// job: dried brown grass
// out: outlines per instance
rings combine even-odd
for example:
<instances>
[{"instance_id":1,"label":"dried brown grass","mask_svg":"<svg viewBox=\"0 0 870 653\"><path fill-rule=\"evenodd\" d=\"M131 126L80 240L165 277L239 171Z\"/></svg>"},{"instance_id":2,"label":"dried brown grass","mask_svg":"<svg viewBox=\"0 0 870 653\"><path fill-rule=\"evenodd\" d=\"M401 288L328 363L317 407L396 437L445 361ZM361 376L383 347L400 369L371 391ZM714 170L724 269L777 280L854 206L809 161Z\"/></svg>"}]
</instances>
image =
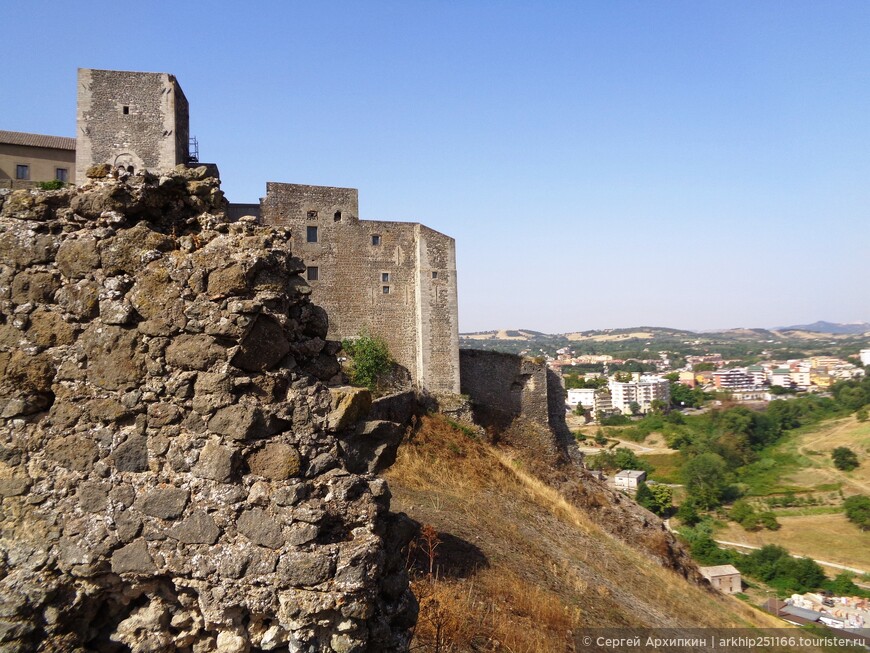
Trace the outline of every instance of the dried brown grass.
<instances>
[{"instance_id":1,"label":"dried brown grass","mask_svg":"<svg viewBox=\"0 0 870 653\"><path fill-rule=\"evenodd\" d=\"M419 564L413 587L422 607L413 645L419 651L502 651L535 653L573 651L573 634L580 627L636 626L645 627L783 627L781 623L731 597L724 597L690 583L677 574L654 563L649 555L605 532L582 510L515 460L509 451L473 439L440 417L426 417L420 430L400 449L397 462L386 475L393 493L393 509L403 510L420 523L431 524L440 537L465 543L466 549L446 542L439 548L433 565ZM469 551L478 553L472 564L451 558L466 556ZM647 548L668 545L650 541Z\"/></svg>"}]
</instances>

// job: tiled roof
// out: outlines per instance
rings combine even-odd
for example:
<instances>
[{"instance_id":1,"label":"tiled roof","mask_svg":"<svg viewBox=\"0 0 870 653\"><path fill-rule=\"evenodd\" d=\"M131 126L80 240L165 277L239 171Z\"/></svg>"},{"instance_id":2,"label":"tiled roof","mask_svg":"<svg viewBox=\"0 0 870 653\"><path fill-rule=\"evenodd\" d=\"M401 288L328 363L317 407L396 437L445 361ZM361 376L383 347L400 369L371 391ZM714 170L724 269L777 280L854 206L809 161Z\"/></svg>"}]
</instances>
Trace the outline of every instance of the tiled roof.
<instances>
[{"instance_id":1,"label":"tiled roof","mask_svg":"<svg viewBox=\"0 0 870 653\"><path fill-rule=\"evenodd\" d=\"M6 144L47 148L69 150L75 151L76 147L76 138L53 136L0 130L0 143Z\"/></svg>"}]
</instances>

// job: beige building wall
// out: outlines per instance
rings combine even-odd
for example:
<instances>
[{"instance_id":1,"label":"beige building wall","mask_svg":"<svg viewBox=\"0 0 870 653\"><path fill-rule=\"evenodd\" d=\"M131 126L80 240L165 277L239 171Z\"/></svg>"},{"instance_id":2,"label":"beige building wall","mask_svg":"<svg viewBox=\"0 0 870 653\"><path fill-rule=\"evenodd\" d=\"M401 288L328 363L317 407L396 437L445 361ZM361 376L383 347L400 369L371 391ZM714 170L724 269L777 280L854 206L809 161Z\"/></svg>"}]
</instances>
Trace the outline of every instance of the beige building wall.
<instances>
[{"instance_id":1,"label":"beige building wall","mask_svg":"<svg viewBox=\"0 0 870 653\"><path fill-rule=\"evenodd\" d=\"M353 337L365 332L382 337L386 341L395 360L407 370L415 384L434 392L459 393L459 348L455 248L453 239L417 223L359 220L357 189L312 186L268 182L266 196L261 202L261 221L267 225L284 225L291 228L292 254L303 259L310 272L313 301L325 309L329 317L329 338L338 340Z\"/></svg>"},{"instance_id":2,"label":"beige building wall","mask_svg":"<svg viewBox=\"0 0 870 653\"><path fill-rule=\"evenodd\" d=\"M73 144L71 149L51 148L2 142L9 139L0 139L0 187L9 187L14 185L16 181L16 165L25 165L29 166L29 182L40 182L56 180L58 169L67 170L67 181L74 183L75 179L75 149L74 140L57 137L22 134L22 136L53 140L66 140Z\"/></svg>"}]
</instances>

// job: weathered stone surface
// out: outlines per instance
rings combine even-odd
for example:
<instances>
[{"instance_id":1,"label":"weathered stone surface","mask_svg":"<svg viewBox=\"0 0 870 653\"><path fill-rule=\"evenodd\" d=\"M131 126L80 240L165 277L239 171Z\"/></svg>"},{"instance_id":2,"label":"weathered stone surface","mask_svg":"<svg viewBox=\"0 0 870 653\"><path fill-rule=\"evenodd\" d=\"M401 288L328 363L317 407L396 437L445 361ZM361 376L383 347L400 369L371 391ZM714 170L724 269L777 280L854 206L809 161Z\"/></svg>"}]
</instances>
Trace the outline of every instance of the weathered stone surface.
<instances>
[{"instance_id":1,"label":"weathered stone surface","mask_svg":"<svg viewBox=\"0 0 870 653\"><path fill-rule=\"evenodd\" d=\"M10 297L13 303L20 305L31 303L36 304L48 304L53 303L55 294L61 285L58 274L39 270L29 270L18 273L15 277L12 284Z\"/></svg>"},{"instance_id":2,"label":"weathered stone surface","mask_svg":"<svg viewBox=\"0 0 870 653\"><path fill-rule=\"evenodd\" d=\"M100 259L97 249L97 242L95 238L86 237L82 238L65 240L59 247L56 260L59 271L67 278L75 279L84 277L99 267Z\"/></svg>"},{"instance_id":3,"label":"weathered stone surface","mask_svg":"<svg viewBox=\"0 0 870 653\"><path fill-rule=\"evenodd\" d=\"M182 488L169 487L154 489L145 494L135 505L145 514L163 519L174 519L181 515L189 499L189 491Z\"/></svg>"},{"instance_id":4,"label":"weathered stone surface","mask_svg":"<svg viewBox=\"0 0 870 653\"><path fill-rule=\"evenodd\" d=\"M82 342L83 348L88 360L87 371L90 382L99 387L109 390L124 390L134 388L140 384L145 374L144 356L138 348L139 343L137 331L130 329L115 326L91 325L83 335Z\"/></svg>"},{"instance_id":5,"label":"weathered stone surface","mask_svg":"<svg viewBox=\"0 0 870 653\"><path fill-rule=\"evenodd\" d=\"M372 397L369 389L349 386L329 388L331 397L332 409L328 417L328 428L334 431L343 430L363 419L367 416L372 404Z\"/></svg>"},{"instance_id":6,"label":"weathered stone surface","mask_svg":"<svg viewBox=\"0 0 870 653\"><path fill-rule=\"evenodd\" d=\"M373 479L348 472L334 433L327 428L331 393L315 379L337 368L337 344L325 341L327 316L309 302L303 264L288 253L289 234L283 229L262 229L250 221L227 224L217 180L183 167L158 177L146 173L105 180L55 193L0 194L0 249L9 255L0 273L0 650L32 650L35 627L43 650L176 650L210 653L219 650L351 650L396 653L406 648L414 604L405 580L385 571L384 560L400 569L404 539L388 537L389 491ZM347 409L340 421L344 431L355 431Z\"/></svg>"},{"instance_id":7,"label":"weathered stone surface","mask_svg":"<svg viewBox=\"0 0 870 653\"><path fill-rule=\"evenodd\" d=\"M139 539L128 545L117 550L112 554L111 565L112 571L119 574L126 573L133 573L146 574L155 572L157 568L148 550L147 543L143 540Z\"/></svg>"},{"instance_id":8,"label":"weathered stone surface","mask_svg":"<svg viewBox=\"0 0 870 653\"><path fill-rule=\"evenodd\" d=\"M81 472L90 470L93 464L98 459L98 450L94 442L82 436L70 435L70 436L53 438L46 446L46 455L56 463L68 469Z\"/></svg>"},{"instance_id":9,"label":"weathered stone surface","mask_svg":"<svg viewBox=\"0 0 870 653\"><path fill-rule=\"evenodd\" d=\"M75 331L74 326L64 321L59 312L47 310L43 308L33 312L30 317L30 325L27 331L27 339L41 347L52 347L73 344Z\"/></svg>"},{"instance_id":10,"label":"weathered stone surface","mask_svg":"<svg viewBox=\"0 0 870 653\"><path fill-rule=\"evenodd\" d=\"M281 528L263 509L252 509L242 513L237 520L237 525L239 532L256 544L275 549L280 548L284 542Z\"/></svg>"},{"instance_id":11,"label":"weathered stone surface","mask_svg":"<svg viewBox=\"0 0 870 653\"><path fill-rule=\"evenodd\" d=\"M290 350L290 344L281 326L275 319L261 315L256 320L248 334L242 342L239 350L233 358L233 364L242 369L251 372L264 371L274 368Z\"/></svg>"},{"instance_id":12,"label":"weathered stone surface","mask_svg":"<svg viewBox=\"0 0 870 653\"><path fill-rule=\"evenodd\" d=\"M349 470L359 473L371 472L376 473L390 466L395 461L399 445L404 433L404 427L396 423L387 421L369 421L361 424L353 432L341 434L339 438L340 446L345 457L346 463Z\"/></svg>"},{"instance_id":13,"label":"weathered stone surface","mask_svg":"<svg viewBox=\"0 0 870 653\"><path fill-rule=\"evenodd\" d=\"M112 459L117 470L123 472L145 472L148 468L148 461L147 438L140 436L131 436L123 443L116 448L112 455Z\"/></svg>"},{"instance_id":14,"label":"weathered stone surface","mask_svg":"<svg viewBox=\"0 0 870 653\"><path fill-rule=\"evenodd\" d=\"M279 563L279 571L287 576L291 584L297 586L315 586L327 581L334 575L336 567L335 560L328 556L318 555L302 552L293 552L282 557Z\"/></svg>"},{"instance_id":15,"label":"weathered stone surface","mask_svg":"<svg viewBox=\"0 0 870 653\"><path fill-rule=\"evenodd\" d=\"M209 274L208 281L208 293L211 295L219 295L224 296L244 294L249 288L249 284L245 270L239 264L231 264L227 266L214 271Z\"/></svg>"},{"instance_id":16,"label":"weathered stone surface","mask_svg":"<svg viewBox=\"0 0 870 653\"><path fill-rule=\"evenodd\" d=\"M265 424L261 411L258 407L245 404L239 404L219 409L208 422L208 427L210 431L226 436L234 440L242 440L265 435Z\"/></svg>"},{"instance_id":17,"label":"weathered stone surface","mask_svg":"<svg viewBox=\"0 0 870 653\"><path fill-rule=\"evenodd\" d=\"M167 531L167 534L171 537L187 544L214 544L220 535L220 531L211 517L206 513L202 511L197 511Z\"/></svg>"},{"instance_id":18,"label":"weathered stone surface","mask_svg":"<svg viewBox=\"0 0 870 653\"><path fill-rule=\"evenodd\" d=\"M232 477L234 464L234 451L229 447L212 442L208 442L199 454L199 459L191 471L195 476L224 483L229 481Z\"/></svg>"},{"instance_id":19,"label":"weathered stone surface","mask_svg":"<svg viewBox=\"0 0 870 653\"><path fill-rule=\"evenodd\" d=\"M173 339L166 351L166 362L171 366L189 370L206 370L218 361L226 357L225 349L217 344L212 337L204 334L192 335L185 334Z\"/></svg>"},{"instance_id":20,"label":"weathered stone surface","mask_svg":"<svg viewBox=\"0 0 870 653\"><path fill-rule=\"evenodd\" d=\"M251 473L272 480L285 480L299 475L300 471L301 461L299 454L295 447L278 442L268 444L264 447L250 456L247 461Z\"/></svg>"}]
</instances>

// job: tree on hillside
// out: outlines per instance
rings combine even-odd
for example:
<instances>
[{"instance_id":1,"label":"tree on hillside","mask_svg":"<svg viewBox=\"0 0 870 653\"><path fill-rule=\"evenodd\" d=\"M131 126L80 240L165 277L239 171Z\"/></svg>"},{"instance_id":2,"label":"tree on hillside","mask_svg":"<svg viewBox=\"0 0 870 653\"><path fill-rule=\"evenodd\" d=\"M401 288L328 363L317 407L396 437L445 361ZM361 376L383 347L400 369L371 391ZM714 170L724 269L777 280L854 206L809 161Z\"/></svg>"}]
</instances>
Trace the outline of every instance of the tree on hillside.
<instances>
[{"instance_id":1,"label":"tree on hillside","mask_svg":"<svg viewBox=\"0 0 870 653\"><path fill-rule=\"evenodd\" d=\"M688 493L695 501L697 506L702 509L708 510L720 505L726 488L726 465L722 457L717 454L708 452L697 455L686 462L683 468L683 474Z\"/></svg>"},{"instance_id":2,"label":"tree on hillside","mask_svg":"<svg viewBox=\"0 0 870 653\"><path fill-rule=\"evenodd\" d=\"M844 471L851 471L859 466L859 462L856 453L847 447L838 447L833 450L831 455L835 466L838 469Z\"/></svg>"},{"instance_id":3,"label":"tree on hillside","mask_svg":"<svg viewBox=\"0 0 870 653\"><path fill-rule=\"evenodd\" d=\"M870 497L863 495L856 495L847 498L844 502L844 506L846 517L864 531L870 530Z\"/></svg>"},{"instance_id":4,"label":"tree on hillside","mask_svg":"<svg viewBox=\"0 0 870 653\"><path fill-rule=\"evenodd\" d=\"M350 374L352 382L356 385L366 387L373 391L386 381L392 369L393 361L386 343L382 338L364 333L354 339L346 339L342 341L342 349L350 356L352 363Z\"/></svg>"}]
</instances>

